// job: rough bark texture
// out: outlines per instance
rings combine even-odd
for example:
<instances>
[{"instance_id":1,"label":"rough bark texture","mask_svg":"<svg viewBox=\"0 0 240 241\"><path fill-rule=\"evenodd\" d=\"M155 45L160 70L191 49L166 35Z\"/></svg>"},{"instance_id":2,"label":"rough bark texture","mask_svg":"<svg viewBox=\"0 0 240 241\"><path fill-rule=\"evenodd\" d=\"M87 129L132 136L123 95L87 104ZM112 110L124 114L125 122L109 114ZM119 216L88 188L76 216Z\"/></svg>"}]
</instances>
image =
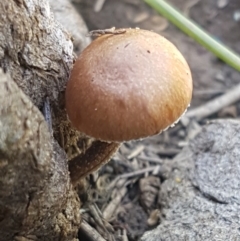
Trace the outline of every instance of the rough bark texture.
<instances>
[{"instance_id":1,"label":"rough bark texture","mask_svg":"<svg viewBox=\"0 0 240 241\"><path fill-rule=\"evenodd\" d=\"M80 203L75 193L73 193L68 172L67 160L66 156L60 147L53 139L48 131L48 127L40 111L33 105L29 99L17 86L8 75L4 74L1 69L0 76L0 117L0 192L0 241L13 240L15 236L27 236L32 234L37 237L37 240L66 240L66 236L71 239L76 236L77 229L80 221L79 212ZM65 210L71 208L71 214L65 214L65 218L58 216Z\"/></svg>"},{"instance_id":2,"label":"rough bark texture","mask_svg":"<svg viewBox=\"0 0 240 241\"><path fill-rule=\"evenodd\" d=\"M69 35L60 28L53 19L52 14L47 1L8 0L3 0L0 4L0 30L1 34L0 43L0 62L1 66L5 72L9 72L12 78L37 107L42 107L45 96L49 96L53 103L58 103L59 97L59 92L64 90L66 82L68 78L69 70L73 63L73 58L72 54L73 46Z\"/></svg>"},{"instance_id":3,"label":"rough bark texture","mask_svg":"<svg viewBox=\"0 0 240 241\"><path fill-rule=\"evenodd\" d=\"M54 135L60 144L69 153L69 156L73 156L81 152L77 145L81 135L72 128L67 118L64 106L64 92L67 80L74 61L73 50L73 46L70 34L64 31L59 24L54 21L48 2L45 0L42 1L38 0L4 0L0 2L0 67L6 72L10 74L12 78L23 91L40 110L46 98L49 98L52 111Z\"/></svg>"},{"instance_id":4,"label":"rough bark texture","mask_svg":"<svg viewBox=\"0 0 240 241\"><path fill-rule=\"evenodd\" d=\"M240 232L239 228L240 224L240 177L240 164L239 160L240 152L240 138L239 134L240 130L240 121L222 120L213 122L204 127L201 132L183 152L175 158L171 165L171 171L168 178L161 187L159 198L163 216L160 224L155 230L147 232L141 240L146 241L176 240L180 241L189 240L200 241L204 240L208 241L219 240L240 240Z\"/></svg>"},{"instance_id":5,"label":"rough bark texture","mask_svg":"<svg viewBox=\"0 0 240 241\"><path fill-rule=\"evenodd\" d=\"M27 237L31 240L72 240L76 237L80 222L80 201L70 182L66 154L50 134L48 127L40 111L46 98L49 98L52 110L54 135L63 147L75 145L79 138L79 134L71 128L65 112L63 94L74 59L73 54L73 47L70 36L54 21L48 2L44 0L2 0L0 4L0 65L2 69L0 73L0 178L0 240L23 240Z\"/></svg>"},{"instance_id":6,"label":"rough bark texture","mask_svg":"<svg viewBox=\"0 0 240 241\"><path fill-rule=\"evenodd\" d=\"M55 22L47 0L2 0L0 4L0 98L0 226L0 241L17 240L74 240L77 236L78 229L80 225L80 201L70 179L68 161L78 154L82 153L91 145L92 141L72 128L65 111L64 98L65 87L74 61L73 46L70 35L62 29L60 25ZM87 30L85 25L78 17L78 50L81 51L89 39L84 42L83 33ZM52 115L53 134L40 111L48 101L50 105L50 114L47 119ZM52 5L58 19L62 18L61 6L67 6L67 1L56 0ZM83 168L87 173L93 170L95 166L100 166L101 160L95 164L90 163L83 156ZM73 14L71 21L75 18L76 11L67 11L68 15ZM67 27L71 30L73 23L69 22ZM71 9L69 4L67 10ZM96 158L99 154L95 152Z\"/></svg>"}]
</instances>

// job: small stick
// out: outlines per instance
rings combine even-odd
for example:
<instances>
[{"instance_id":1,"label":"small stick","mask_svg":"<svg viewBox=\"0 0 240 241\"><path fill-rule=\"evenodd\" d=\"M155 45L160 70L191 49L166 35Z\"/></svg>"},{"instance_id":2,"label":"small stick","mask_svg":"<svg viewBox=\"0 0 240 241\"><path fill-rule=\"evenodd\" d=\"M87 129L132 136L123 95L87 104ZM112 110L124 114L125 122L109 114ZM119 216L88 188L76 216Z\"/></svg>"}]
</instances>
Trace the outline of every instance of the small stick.
<instances>
[{"instance_id":1,"label":"small stick","mask_svg":"<svg viewBox=\"0 0 240 241\"><path fill-rule=\"evenodd\" d=\"M123 229L123 241L128 241L127 233L126 229Z\"/></svg>"},{"instance_id":2,"label":"small stick","mask_svg":"<svg viewBox=\"0 0 240 241\"><path fill-rule=\"evenodd\" d=\"M137 156L144 150L145 146L144 145L140 145L136 147L127 157L127 159L131 159Z\"/></svg>"},{"instance_id":3,"label":"small stick","mask_svg":"<svg viewBox=\"0 0 240 241\"><path fill-rule=\"evenodd\" d=\"M114 186L115 187L112 193L111 197L112 199L106 207L104 208L103 213L103 217L107 220L109 221L114 215L114 214L119 206L124 196L126 195L127 191L127 185L130 185L128 184L133 182L126 179L119 179L117 176L107 188L107 190L112 190Z\"/></svg>"},{"instance_id":4,"label":"small stick","mask_svg":"<svg viewBox=\"0 0 240 241\"><path fill-rule=\"evenodd\" d=\"M143 155L145 156L141 155L136 158L139 159L150 162L156 163L161 165L161 163L162 165L164 161L160 158L154 157L150 157Z\"/></svg>"},{"instance_id":5,"label":"small stick","mask_svg":"<svg viewBox=\"0 0 240 241\"><path fill-rule=\"evenodd\" d=\"M226 91L225 90L215 89L210 89L206 90L195 90L194 92L194 96L202 96L217 95L224 94Z\"/></svg>"},{"instance_id":6,"label":"small stick","mask_svg":"<svg viewBox=\"0 0 240 241\"><path fill-rule=\"evenodd\" d=\"M52 135L53 135L52 122L51 110L49 98L47 97L44 102L44 104L42 112L45 119L48 125L49 131L51 134Z\"/></svg>"},{"instance_id":7,"label":"small stick","mask_svg":"<svg viewBox=\"0 0 240 241\"><path fill-rule=\"evenodd\" d=\"M214 99L200 106L188 111L183 117L183 119L186 118L194 118L199 121L200 120L217 112L223 108L228 106L240 100L240 84L239 84L228 91L224 94L219 97L217 97Z\"/></svg>"},{"instance_id":8,"label":"small stick","mask_svg":"<svg viewBox=\"0 0 240 241\"><path fill-rule=\"evenodd\" d=\"M148 145L147 150L154 152L152 153L156 153L160 155L169 156L173 156L177 154L181 151L179 148L164 148L166 149L159 147L158 149L153 146L149 146Z\"/></svg>"},{"instance_id":9,"label":"small stick","mask_svg":"<svg viewBox=\"0 0 240 241\"><path fill-rule=\"evenodd\" d=\"M98 37L106 34L110 34L115 35L122 34L126 32L126 29L116 29L115 27L111 27L113 28L105 29L93 30L89 32L87 36L90 37Z\"/></svg>"},{"instance_id":10,"label":"small stick","mask_svg":"<svg viewBox=\"0 0 240 241\"><path fill-rule=\"evenodd\" d=\"M85 221L83 220L80 227L80 230L86 234L91 241L106 241L98 232Z\"/></svg>"},{"instance_id":11,"label":"small stick","mask_svg":"<svg viewBox=\"0 0 240 241\"><path fill-rule=\"evenodd\" d=\"M91 204L89 204L88 207L90 214L93 218L96 223L104 232L108 233L108 231L104 224L102 214L95 203Z\"/></svg>"},{"instance_id":12,"label":"small stick","mask_svg":"<svg viewBox=\"0 0 240 241\"><path fill-rule=\"evenodd\" d=\"M156 166L153 166L142 169L135 171L134 171L130 173L123 174L118 176L119 179L126 178L130 178L141 175L146 173L155 171L158 167L159 170L160 166L158 165L154 165Z\"/></svg>"},{"instance_id":13,"label":"small stick","mask_svg":"<svg viewBox=\"0 0 240 241\"><path fill-rule=\"evenodd\" d=\"M118 189L117 196L113 199L111 201L104 210L103 212L103 216L106 220L110 220L114 214L117 208L121 202L123 198L126 194L127 193L127 188L125 186L123 187L119 190Z\"/></svg>"}]
</instances>

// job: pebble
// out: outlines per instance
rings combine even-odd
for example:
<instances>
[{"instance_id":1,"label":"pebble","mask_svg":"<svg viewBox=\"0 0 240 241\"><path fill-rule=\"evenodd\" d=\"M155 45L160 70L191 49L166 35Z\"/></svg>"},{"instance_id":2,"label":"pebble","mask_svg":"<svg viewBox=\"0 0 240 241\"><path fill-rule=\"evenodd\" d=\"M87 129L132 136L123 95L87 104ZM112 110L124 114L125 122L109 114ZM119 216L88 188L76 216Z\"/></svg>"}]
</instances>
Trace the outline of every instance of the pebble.
<instances>
[{"instance_id":1,"label":"pebble","mask_svg":"<svg viewBox=\"0 0 240 241\"><path fill-rule=\"evenodd\" d=\"M223 8L224 8L228 5L229 1L230 0L218 0L217 4L218 8L222 9Z\"/></svg>"},{"instance_id":2,"label":"pebble","mask_svg":"<svg viewBox=\"0 0 240 241\"><path fill-rule=\"evenodd\" d=\"M239 22L240 20L240 10L235 10L237 11L234 11L233 15L233 19L237 22Z\"/></svg>"}]
</instances>

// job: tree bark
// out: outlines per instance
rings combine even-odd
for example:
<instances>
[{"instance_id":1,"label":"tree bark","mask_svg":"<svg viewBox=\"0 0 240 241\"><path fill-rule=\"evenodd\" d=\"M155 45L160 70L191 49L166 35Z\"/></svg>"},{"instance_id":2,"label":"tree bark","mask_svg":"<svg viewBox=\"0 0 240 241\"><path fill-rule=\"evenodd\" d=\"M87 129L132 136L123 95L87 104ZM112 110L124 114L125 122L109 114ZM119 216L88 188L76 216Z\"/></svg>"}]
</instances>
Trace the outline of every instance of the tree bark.
<instances>
[{"instance_id":1,"label":"tree bark","mask_svg":"<svg viewBox=\"0 0 240 241\"><path fill-rule=\"evenodd\" d=\"M72 37L55 21L47 0L1 0L0 5L0 153L0 241L15 240L19 241L32 240L73 240L77 237L77 233L80 225L80 201L73 186L78 184L78 180L107 162L111 156L119 147L119 143L104 143L88 138L71 127L65 108L64 91L74 60ZM67 0L51 0L52 9L56 11L55 16L60 19L59 15L64 8L72 9ZM85 37L79 38L79 33L85 34L86 30L85 25L77 35L73 33L72 22L75 17L71 17L71 23L65 25L79 41L78 50L82 49L88 43L83 41ZM76 17L76 11L69 11L64 15L72 13ZM81 19L77 18L78 25L82 23ZM47 102L49 113L45 113ZM44 111L46 121L40 110ZM70 170L73 175L68 175Z\"/></svg>"},{"instance_id":2,"label":"tree bark","mask_svg":"<svg viewBox=\"0 0 240 241\"><path fill-rule=\"evenodd\" d=\"M80 202L78 197L71 184L68 171L67 156L58 143L63 143L63 147L71 146L72 140L79 141L79 133L72 129L69 123L65 112L63 95L70 70L74 61L73 52L73 47L70 35L61 28L54 20L47 0L1 0L0 5L0 123L0 241L15 240L75 240L80 222L80 216L79 212ZM50 101L53 120L53 133L58 142L57 143L49 131L48 126L41 112L40 112L47 97ZM71 137L67 138L70 130Z\"/></svg>"},{"instance_id":3,"label":"tree bark","mask_svg":"<svg viewBox=\"0 0 240 241\"><path fill-rule=\"evenodd\" d=\"M9 73L11 77L36 106L41 110L47 97L49 98L52 112L54 137L70 156L75 156L81 152L77 144L81 138L81 134L72 129L67 117L64 106L64 92L67 80L74 61L73 46L71 35L64 30L54 19L47 1L33 0L3 0L0 4L0 66L4 72Z\"/></svg>"}]
</instances>

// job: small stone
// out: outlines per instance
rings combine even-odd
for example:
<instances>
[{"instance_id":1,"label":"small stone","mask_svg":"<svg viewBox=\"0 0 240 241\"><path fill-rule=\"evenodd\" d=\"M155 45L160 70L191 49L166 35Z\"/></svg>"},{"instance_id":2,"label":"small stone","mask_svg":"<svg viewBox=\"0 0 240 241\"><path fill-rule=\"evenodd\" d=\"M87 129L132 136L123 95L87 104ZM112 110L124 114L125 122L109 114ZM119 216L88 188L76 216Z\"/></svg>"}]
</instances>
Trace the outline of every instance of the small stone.
<instances>
[{"instance_id":1,"label":"small stone","mask_svg":"<svg viewBox=\"0 0 240 241\"><path fill-rule=\"evenodd\" d=\"M221 9L226 7L228 5L229 1L230 0L218 0L217 4L218 8L222 8Z\"/></svg>"},{"instance_id":2,"label":"small stone","mask_svg":"<svg viewBox=\"0 0 240 241\"><path fill-rule=\"evenodd\" d=\"M234 21L239 22L240 20L240 10L236 10L235 12L234 10L233 17Z\"/></svg>"},{"instance_id":3,"label":"small stone","mask_svg":"<svg viewBox=\"0 0 240 241\"><path fill-rule=\"evenodd\" d=\"M223 73L224 72L219 72L215 75L215 79L218 81L223 82L225 81L225 77Z\"/></svg>"}]
</instances>

